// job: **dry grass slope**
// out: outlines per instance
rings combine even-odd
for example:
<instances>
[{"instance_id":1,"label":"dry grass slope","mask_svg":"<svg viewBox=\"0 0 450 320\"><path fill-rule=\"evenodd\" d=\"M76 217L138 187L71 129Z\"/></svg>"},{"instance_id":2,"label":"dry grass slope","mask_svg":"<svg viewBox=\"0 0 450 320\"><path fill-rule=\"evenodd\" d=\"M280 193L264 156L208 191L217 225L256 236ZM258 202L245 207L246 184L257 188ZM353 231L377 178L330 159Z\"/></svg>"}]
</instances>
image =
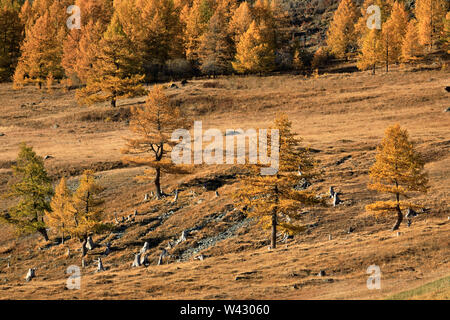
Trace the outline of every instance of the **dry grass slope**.
<instances>
[{"instance_id":1,"label":"dry grass slope","mask_svg":"<svg viewBox=\"0 0 450 320\"><path fill-rule=\"evenodd\" d=\"M442 111L448 107L448 73L438 70L413 72L397 69L390 73L372 76L367 73L324 75L316 79L287 75L264 77L224 78L192 81L186 86L168 91L173 101L197 120L202 120L204 128L242 129L268 126L278 112L285 111L293 122L293 127L314 150L324 172L323 180L314 182L313 188L324 194L332 184L341 193L344 204L336 208L311 208L304 216L304 223L311 225L307 231L272 251L267 251L268 235L232 205L231 195L240 182L237 176L242 170L237 166L201 166L190 176L172 176L163 178L163 190L169 193L179 188L180 196L176 205L170 199L143 203L144 194L150 192L150 185L136 183L133 179L143 168L121 165L119 152L129 131L126 123L130 106L143 98L120 102L116 111L105 105L78 108L73 92L65 93L58 90L52 95L46 95L33 88L13 92L9 84L0 84L0 129L5 135L0 138L0 192L4 191L11 174L10 167L16 156L19 142L26 140L39 154L54 156L45 163L55 182L63 175L72 175L69 184L74 185L83 169L92 168L97 170L105 190L107 219L112 220L114 211L121 217L139 211L136 221L122 223L114 232L93 238L101 246L88 253L88 266L82 270L82 290L65 290L68 265L81 265L78 242L71 240L64 245L45 245L35 236L17 239L9 228L2 226L0 238L0 298L9 299L315 299L448 298L450 212L449 208L450 160L450 115ZM426 156L426 169L430 172L431 189L428 195L418 195L413 198L432 211L416 218L411 227L402 226L399 236L389 230L394 221L393 217L375 217L365 214L364 206L381 196L367 192L368 170L374 161L375 149L387 126L397 122L407 129L419 148ZM150 243L150 266L131 270L134 255L145 241ZM168 264L156 265L160 251L187 229L192 231L186 241L169 250ZM382 273L382 290L367 290L367 266L379 265ZM96 274L94 260L102 254L108 241L112 243L112 253L102 258L107 271ZM25 283L24 278L29 267L37 267L35 280ZM219 197L203 186L218 183ZM0 211L10 204L1 199ZM206 257L203 261L193 259L200 253ZM71 248L72 257L66 257L67 246ZM356 230L348 235L349 226ZM317 276L322 269L326 276Z\"/></svg>"}]
</instances>

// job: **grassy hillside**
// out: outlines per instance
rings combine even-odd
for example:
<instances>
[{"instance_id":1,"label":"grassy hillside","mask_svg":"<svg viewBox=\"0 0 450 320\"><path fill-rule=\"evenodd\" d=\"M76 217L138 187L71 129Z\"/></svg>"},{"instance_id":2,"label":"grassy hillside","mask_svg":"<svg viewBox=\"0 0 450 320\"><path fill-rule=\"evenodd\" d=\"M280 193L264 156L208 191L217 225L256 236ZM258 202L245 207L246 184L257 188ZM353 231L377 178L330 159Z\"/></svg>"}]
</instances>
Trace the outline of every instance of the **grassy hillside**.
<instances>
[{"instance_id":1,"label":"grassy hillside","mask_svg":"<svg viewBox=\"0 0 450 320\"><path fill-rule=\"evenodd\" d=\"M53 155L45 164L55 183L63 175L70 176L69 185L76 185L82 171L88 167L96 170L101 184L105 186L106 220L113 221L115 211L123 218L138 210L137 220L120 223L113 232L93 237L98 247L87 254L88 267L82 269L82 290L65 290L68 265L81 265L79 241L69 240L62 246L55 240L44 244L36 235L17 239L10 228L2 226L0 237L0 298L29 299L313 299L448 298L449 242L450 221L449 196L450 141L448 103L448 73L439 69L419 67L395 70L387 74L352 73L326 74L315 78L287 75L264 77L238 77L192 80L185 86L167 89L172 101L188 112L193 119L203 121L203 128L233 129L269 126L278 112L286 112L293 123L293 128L314 151L325 175L312 186L318 193L326 193L334 185L345 203L337 207L305 208L303 218L307 231L283 243L276 250L268 251L268 233L234 206L231 196L239 185L238 175L243 169L238 166L199 166L192 175L163 177L163 189L168 194L180 189L179 201L172 204L172 198L143 202L144 195L152 190L151 184L139 184L132 179L145 168L122 165L120 150L124 144L123 137L130 134L127 123L130 105L142 102L144 98L121 101L117 110L104 105L77 107L74 93L56 89L52 95L28 87L21 91L13 91L10 84L1 84L0 145L0 194L5 191L20 141L26 141L41 155ZM368 170L374 161L375 149L388 126L398 122L407 129L426 159L426 168L430 175L431 191L426 195L414 195L414 200L432 210L415 218L411 227L402 225L399 235L390 231L395 216L374 217L365 213L364 205L384 197L367 191ZM382 273L382 290L367 290L367 269L370 265L379 265ZM150 244L150 267L131 268L134 256L147 240ZM161 266L156 265L160 252L179 237L183 231L188 231L188 240L168 249L169 256ZM24 277L30 267L36 267L36 279L26 284ZM96 273L95 260L101 256L107 271ZM111 254L103 256L107 242L112 242ZM5 210L10 203L2 198L0 210ZM317 275L323 269L325 276Z\"/></svg>"}]
</instances>

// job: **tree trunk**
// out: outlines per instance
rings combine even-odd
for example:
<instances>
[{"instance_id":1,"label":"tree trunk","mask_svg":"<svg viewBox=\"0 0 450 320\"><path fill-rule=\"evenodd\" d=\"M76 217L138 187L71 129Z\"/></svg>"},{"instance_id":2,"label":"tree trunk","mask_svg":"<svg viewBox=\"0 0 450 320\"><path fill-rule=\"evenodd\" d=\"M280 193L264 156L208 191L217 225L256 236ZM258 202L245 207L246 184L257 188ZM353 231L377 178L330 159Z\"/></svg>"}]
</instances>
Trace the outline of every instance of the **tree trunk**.
<instances>
[{"instance_id":1,"label":"tree trunk","mask_svg":"<svg viewBox=\"0 0 450 320\"><path fill-rule=\"evenodd\" d=\"M37 231L44 237L45 241L48 241L49 240L47 232L48 231L44 228L39 228Z\"/></svg>"},{"instance_id":2,"label":"tree trunk","mask_svg":"<svg viewBox=\"0 0 450 320\"><path fill-rule=\"evenodd\" d=\"M276 244L277 226L277 217L276 213L273 213L272 216L272 228L271 241L271 245L272 249L274 249L276 248Z\"/></svg>"},{"instance_id":3,"label":"tree trunk","mask_svg":"<svg viewBox=\"0 0 450 320\"><path fill-rule=\"evenodd\" d=\"M392 230L394 231L399 229L400 226L403 220L403 215L400 206L400 196L397 192L396 196L397 204L396 211L397 209L397 221ZM396 185L398 189L398 184L396 181Z\"/></svg>"},{"instance_id":4,"label":"tree trunk","mask_svg":"<svg viewBox=\"0 0 450 320\"><path fill-rule=\"evenodd\" d=\"M156 169L155 184L155 188L156 196L159 200L162 196L161 187L160 182L161 172L160 168L158 168Z\"/></svg>"},{"instance_id":5,"label":"tree trunk","mask_svg":"<svg viewBox=\"0 0 450 320\"><path fill-rule=\"evenodd\" d=\"M392 230L394 231L398 230L403 220L403 216L402 212L399 205L398 207L397 205L397 212L398 216L397 217L397 221Z\"/></svg>"}]
</instances>

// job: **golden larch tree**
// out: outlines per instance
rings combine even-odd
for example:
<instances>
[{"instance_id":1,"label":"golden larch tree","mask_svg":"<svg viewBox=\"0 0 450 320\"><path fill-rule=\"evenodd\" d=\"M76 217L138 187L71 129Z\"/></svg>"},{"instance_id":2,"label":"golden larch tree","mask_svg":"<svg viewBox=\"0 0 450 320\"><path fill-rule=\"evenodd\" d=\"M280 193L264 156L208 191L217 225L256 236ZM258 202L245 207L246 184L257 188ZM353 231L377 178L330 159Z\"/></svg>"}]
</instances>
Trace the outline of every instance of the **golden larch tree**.
<instances>
[{"instance_id":1,"label":"golden larch tree","mask_svg":"<svg viewBox=\"0 0 450 320\"><path fill-rule=\"evenodd\" d=\"M80 101L87 104L105 101L110 101L111 107L116 107L117 99L139 96L145 94L145 90L142 84L144 77L142 74L142 65L135 48L132 43L123 31L118 15L114 15L108 28L98 46L98 53L95 59L93 66L88 75L86 87L79 90L77 94Z\"/></svg>"},{"instance_id":2,"label":"golden larch tree","mask_svg":"<svg viewBox=\"0 0 450 320\"><path fill-rule=\"evenodd\" d=\"M421 45L428 47L429 50L432 50L433 46L438 39L443 29L443 25L444 19L448 9L448 0L416 0L415 7L415 15L417 20L419 40Z\"/></svg>"},{"instance_id":3,"label":"golden larch tree","mask_svg":"<svg viewBox=\"0 0 450 320\"><path fill-rule=\"evenodd\" d=\"M414 145L409 139L408 131L401 128L399 123L388 128L385 133L385 136L377 150L376 161L369 171L370 182L368 185L369 190L373 190L382 193L393 195L395 199L394 201L379 201L366 206L366 211L381 213L397 213L397 221L392 230L398 230L403 220L403 210L407 208L416 208L418 206L401 198L407 199L410 192L421 192L426 193L428 189L428 176L424 169L424 162L420 154L415 150Z\"/></svg>"},{"instance_id":4,"label":"golden larch tree","mask_svg":"<svg viewBox=\"0 0 450 320\"><path fill-rule=\"evenodd\" d=\"M231 72L232 68L231 62L234 56L234 43L228 28L229 21L231 17L231 11L232 7L219 5L208 23L208 29L202 36L200 39L199 56L200 68L203 73L209 75L226 74Z\"/></svg>"},{"instance_id":5,"label":"golden larch tree","mask_svg":"<svg viewBox=\"0 0 450 320\"><path fill-rule=\"evenodd\" d=\"M141 107L132 107L131 112L130 130L138 136L135 138L126 138L126 146L121 152L126 155L122 160L126 163L132 163L149 167L142 176L135 177L139 181L154 181L156 197L160 198L164 196L161 187L161 177L163 173L168 174L180 174L187 173L186 168L180 165L176 165L171 161L170 154L172 149L176 144L171 138L174 131L178 129L189 129L190 124L187 118L181 113L180 109L174 106L171 103L162 86L158 85L153 87L149 94L145 106Z\"/></svg>"},{"instance_id":6,"label":"golden larch tree","mask_svg":"<svg viewBox=\"0 0 450 320\"><path fill-rule=\"evenodd\" d=\"M55 189L55 193L50 203L51 210L45 212L45 218L48 227L57 233L61 235L62 243L64 243L65 235L69 234L71 229L75 224L74 218L76 212L72 202L72 193L67 185L66 179L62 178L59 183Z\"/></svg>"},{"instance_id":7,"label":"golden larch tree","mask_svg":"<svg viewBox=\"0 0 450 320\"><path fill-rule=\"evenodd\" d=\"M408 24L408 13L405 8L404 4L400 2L395 2L392 8L392 11L390 16L386 22L382 27L382 50L384 54L382 55L386 68L386 72L390 71L389 70L389 64L394 63L400 62L402 45Z\"/></svg>"},{"instance_id":8,"label":"golden larch tree","mask_svg":"<svg viewBox=\"0 0 450 320\"><path fill-rule=\"evenodd\" d=\"M13 75L20 56L20 48L24 35L24 25L20 17L20 8L17 2L11 2L11 0L0 0L0 81L9 81Z\"/></svg>"},{"instance_id":9,"label":"golden larch tree","mask_svg":"<svg viewBox=\"0 0 450 320\"><path fill-rule=\"evenodd\" d=\"M63 48L62 65L65 71L66 76L73 82L79 82L86 85L88 74L94 63L99 48L98 47L103 34L106 30L110 22L113 13L112 0L78 0L74 3L81 8L81 29L74 29L69 31L63 43Z\"/></svg>"},{"instance_id":10,"label":"golden larch tree","mask_svg":"<svg viewBox=\"0 0 450 320\"><path fill-rule=\"evenodd\" d=\"M248 29L253 20L250 6L247 1L243 1L239 6L234 12L229 23L228 29L231 34L233 38L235 44L239 43L241 37Z\"/></svg>"},{"instance_id":11,"label":"golden larch tree","mask_svg":"<svg viewBox=\"0 0 450 320\"><path fill-rule=\"evenodd\" d=\"M248 216L256 218L263 228L271 230L271 247L276 249L276 240L278 231L293 235L303 231L304 227L301 223L301 211L304 207L324 203L311 189L298 190L294 187L303 179L310 180L318 177L315 161L308 149L300 147L302 140L292 132L291 124L286 115L282 114L276 118L272 129L279 130L279 168L277 174L265 176L260 175L260 169L265 165L261 164L254 165L250 164L246 165L250 174L242 177L243 181L235 196L236 205L242 206ZM267 148L271 149L273 141L269 141Z\"/></svg>"},{"instance_id":12,"label":"golden larch tree","mask_svg":"<svg viewBox=\"0 0 450 320\"><path fill-rule=\"evenodd\" d=\"M254 20L248 30L243 35L240 41L237 45L237 51L235 60L232 64L235 70L240 73L258 73L260 74L274 70L275 65L275 52L267 34L268 31L265 25L259 26Z\"/></svg>"},{"instance_id":13,"label":"golden larch tree","mask_svg":"<svg viewBox=\"0 0 450 320\"><path fill-rule=\"evenodd\" d=\"M84 241L91 235L103 231L107 226L102 223L102 217L104 213L104 201L101 196L101 193L106 189L97 182L94 172L90 170L86 170L81 177L78 188L73 194L71 201L74 209L73 220L72 226L68 228L68 232L71 236Z\"/></svg>"},{"instance_id":14,"label":"golden larch tree","mask_svg":"<svg viewBox=\"0 0 450 320\"><path fill-rule=\"evenodd\" d=\"M334 55L340 58L347 57L347 55L352 49L356 47L356 41L357 39L355 31L355 27L358 17L358 12L353 0L342 0L339 4L338 8L335 12L327 33L327 44Z\"/></svg>"},{"instance_id":15,"label":"golden larch tree","mask_svg":"<svg viewBox=\"0 0 450 320\"><path fill-rule=\"evenodd\" d=\"M377 64L380 60L380 56L382 55L381 36L381 32L378 29L373 29L363 36L361 47L361 51L358 56L357 67L361 70L365 70L372 69L372 73L375 74Z\"/></svg>"},{"instance_id":16,"label":"golden larch tree","mask_svg":"<svg viewBox=\"0 0 450 320\"><path fill-rule=\"evenodd\" d=\"M404 62L408 62L413 60L423 51L423 47L420 45L418 37L417 26L417 22L415 19L411 19L408 24L405 35L402 45L401 52L401 60Z\"/></svg>"},{"instance_id":17,"label":"golden larch tree","mask_svg":"<svg viewBox=\"0 0 450 320\"><path fill-rule=\"evenodd\" d=\"M65 16L65 11L62 2L54 1L52 5L40 16L36 20L35 24L26 26L25 39L22 45L21 50L22 54L19 60L14 79L16 86L31 82L37 84L40 89L45 82L48 75L52 73L55 78L60 79L64 76L64 71L61 65L61 60L63 51L62 44L67 31ZM33 3L34 8L37 2Z\"/></svg>"},{"instance_id":18,"label":"golden larch tree","mask_svg":"<svg viewBox=\"0 0 450 320\"><path fill-rule=\"evenodd\" d=\"M443 33L442 34L442 38L444 45L444 47L448 54L450 54L450 10L446 15L444 23Z\"/></svg>"}]
</instances>

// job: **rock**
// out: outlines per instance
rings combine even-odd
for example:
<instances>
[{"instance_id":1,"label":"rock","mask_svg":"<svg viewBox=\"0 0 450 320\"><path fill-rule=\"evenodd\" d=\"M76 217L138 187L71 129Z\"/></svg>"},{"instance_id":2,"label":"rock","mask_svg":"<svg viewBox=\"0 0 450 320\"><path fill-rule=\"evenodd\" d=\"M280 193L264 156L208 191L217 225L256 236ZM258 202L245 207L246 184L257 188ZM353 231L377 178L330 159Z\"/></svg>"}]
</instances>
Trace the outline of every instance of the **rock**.
<instances>
[{"instance_id":1,"label":"rock","mask_svg":"<svg viewBox=\"0 0 450 320\"><path fill-rule=\"evenodd\" d=\"M401 232L398 232L396 234L398 238L401 234Z\"/></svg>"},{"instance_id":2,"label":"rock","mask_svg":"<svg viewBox=\"0 0 450 320\"><path fill-rule=\"evenodd\" d=\"M90 235L87 239L86 244L87 245L85 245L88 250L93 250L95 246L94 242L93 241L91 236Z\"/></svg>"},{"instance_id":3,"label":"rock","mask_svg":"<svg viewBox=\"0 0 450 320\"><path fill-rule=\"evenodd\" d=\"M170 85L170 88L176 89L180 88L175 84L174 83Z\"/></svg>"},{"instance_id":4,"label":"rock","mask_svg":"<svg viewBox=\"0 0 450 320\"><path fill-rule=\"evenodd\" d=\"M186 86L184 85L188 84L188 81L184 79L184 80L181 81L181 85Z\"/></svg>"},{"instance_id":5,"label":"rock","mask_svg":"<svg viewBox=\"0 0 450 320\"><path fill-rule=\"evenodd\" d=\"M323 277L326 276L326 272L323 270L321 270L318 274L319 277Z\"/></svg>"},{"instance_id":6,"label":"rock","mask_svg":"<svg viewBox=\"0 0 450 320\"><path fill-rule=\"evenodd\" d=\"M138 214L138 211L136 209L134 212L134 216L135 218Z\"/></svg>"},{"instance_id":7,"label":"rock","mask_svg":"<svg viewBox=\"0 0 450 320\"><path fill-rule=\"evenodd\" d=\"M446 92L450 92L450 86L446 86L445 89Z\"/></svg>"},{"instance_id":8,"label":"rock","mask_svg":"<svg viewBox=\"0 0 450 320\"><path fill-rule=\"evenodd\" d=\"M173 201L173 203L176 203L178 199L178 190L179 189L175 190L175 195Z\"/></svg>"},{"instance_id":9,"label":"rock","mask_svg":"<svg viewBox=\"0 0 450 320\"><path fill-rule=\"evenodd\" d=\"M140 265L141 258L141 254L139 253L138 252L135 256L134 260L132 264L132 267L139 267Z\"/></svg>"},{"instance_id":10,"label":"rock","mask_svg":"<svg viewBox=\"0 0 450 320\"><path fill-rule=\"evenodd\" d=\"M103 266L101 258L98 258L98 261L97 272L105 271L104 266Z\"/></svg>"},{"instance_id":11,"label":"rock","mask_svg":"<svg viewBox=\"0 0 450 320\"><path fill-rule=\"evenodd\" d=\"M145 202L149 201L150 199L150 198L149 194L145 194L144 201Z\"/></svg>"},{"instance_id":12,"label":"rock","mask_svg":"<svg viewBox=\"0 0 450 320\"><path fill-rule=\"evenodd\" d=\"M219 195L218 191L215 191L215 197L219 197Z\"/></svg>"},{"instance_id":13,"label":"rock","mask_svg":"<svg viewBox=\"0 0 450 320\"><path fill-rule=\"evenodd\" d=\"M44 158L44 160L47 160L55 158L54 157L50 155L46 155Z\"/></svg>"},{"instance_id":14,"label":"rock","mask_svg":"<svg viewBox=\"0 0 450 320\"><path fill-rule=\"evenodd\" d=\"M55 124L51 127L54 129L58 129L60 126L57 124Z\"/></svg>"},{"instance_id":15,"label":"rock","mask_svg":"<svg viewBox=\"0 0 450 320\"><path fill-rule=\"evenodd\" d=\"M349 228L347 232L349 234L354 232L355 228L353 227L349 227Z\"/></svg>"},{"instance_id":16,"label":"rock","mask_svg":"<svg viewBox=\"0 0 450 320\"><path fill-rule=\"evenodd\" d=\"M32 280L34 277L35 279L35 270L36 270L35 268L31 268L30 270L29 268L27 275L26 274L25 280L28 282Z\"/></svg>"},{"instance_id":17,"label":"rock","mask_svg":"<svg viewBox=\"0 0 450 320\"><path fill-rule=\"evenodd\" d=\"M1 132L0 133L0 137L5 136L5 134Z\"/></svg>"},{"instance_id":18,"label":"rock","mask_svg":"<svg viewBox=\"0 0 450 320\"><path fill-rule=\"evenodd\" d=\"M449 107L445 109L444 112L450 112L450 107Z\"/></svg>"}]
</instances>

